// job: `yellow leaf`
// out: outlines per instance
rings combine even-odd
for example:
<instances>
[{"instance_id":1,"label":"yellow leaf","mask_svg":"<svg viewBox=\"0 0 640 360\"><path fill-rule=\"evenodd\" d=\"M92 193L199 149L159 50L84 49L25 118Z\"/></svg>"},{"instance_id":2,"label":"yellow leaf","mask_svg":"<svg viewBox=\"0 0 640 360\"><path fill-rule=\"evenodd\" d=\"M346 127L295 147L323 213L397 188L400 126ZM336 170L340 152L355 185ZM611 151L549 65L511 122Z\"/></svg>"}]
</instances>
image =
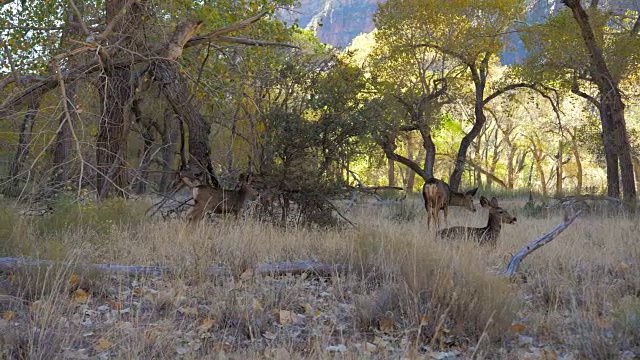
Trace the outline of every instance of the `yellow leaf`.
<instances>
[{"instance_id":1,"label":"yellow leaf","mask_svg":"<svg viewBox=\"0 0 640 360\"><path fill-rule=\"evenodd\" d=\"M285 310L280 310L279 313L279 321L281 325L287 325L285 324L295 323L297 319L297 315L294 312Z\"/></svg>"},{"instance_id":2,"label":"yellow leaf","mask_svg":"<svg viewBox=\"0 0 640 360\"><path fill-rule=\"evenodd\" d=\"M215 319L211 318L205 318L197 329L199 333L206 332L215 324Z\"/></svg>"},{"instance_id":3,"label":"yellow leaf","mask_svg":"<svg viewBox=\"0 0 640 360\"><path fill-rule=\"evenodd\" d=\"M379 327L381 331L386 332L390 332L394 330L395 326L396 325L394 319L384 318L380 320Z\"/></svg>"},{"instance_id":4,"label":"yellow leaf","mask_svg":"<svg viewBox=\"0 0 640 360\"><path fill-rule=\"evenodd\" d=\"M10 311L5 311L2 316L3 320L8 321L14 320L16 317L16 313L13 311L12 311L8 310Z\"/></svg>"},{"instance_id":5,"label":"yellow leaf","mask_svg":"<svg viewBox=\"0 0 640 360\"><path fill-rule=\"evenodd\" d=\"M121 302L123 301L115 300L109 300L108 302L113 310L123 310L124 308L124 304Z\"/></svg>"},{"instance_id":6,"label":"yellow leaf","mask_svg":"<svg viewBox=\"0 0 640 360\"><path fill-rule=\"evenodd\" d=\"M183 306L179 307L177 311L181 314L187 316L196 316L198 313L197 305L191 307Z\"/></svg>"},{"instance_id":7,"label":"yellow leaf","mask_svg":"<svg viewBox=\"0 0 640 360\"><path fill-rule=\"evenodd\" d=\"M523 332L526 328L525 324L517 323L516 324L512 324L510 327L510 330L515 333L519 333Z\"/></svg>"},{"instance_id":8,"label":"yellow leaf","mask_svg":"<svg viewBox=\"0 0 640 360\"><path fill-rule=\"evenodd\" d=\"M305 313L308 315L313 315L314 313L314 312L310 304L309 303L305 303L307 304L304 304Z\"/></svg>"},{"instance_id":9,"label":"yellow leaf","mask_svg":"<svg viewBox=\"0 0 640 360\"><path fill-rule=\"evenodd\" d=\"M604 317L597 317L596 320L597 325L602 328L610 328L613 324L612 320Z\"/></svg>"},{"instance_id":10,"label":"yellow leaf","mask_svg":"<svg viewBox=\"0 0 640 360\"><path fill-rule=\"evenodd\" d=\"M70 276L68 281L69 285L74 286L76 286L79 282L79 275L72 273Z\"/></svg>"},{"instance_id":11,"label":"yellow leaf","mask_svg":"<svg viewBox=\"0 0 640 360\"><path fill-rule=\"evenodd\" d=\"M86 303L88 299L88 293L82 289L77 289L73 294L73 301L77 303Z\"/></svg>"},{"instance_id":12,"label":"yellow leaf","mask_svg":"<svg viewBox=\"0 0 640 360\"><path fill-rule=\"evenodd\" d=\"M260 312L264 310L261 304L257 299L253 299L253 303L252 305L253 311L258 312Z\"/></svg>"},{"instance_id":13,"label":"yellow leaf","mask_svg":"<svg viewBox=\"0 0 640 360\"><path fill-rule=\"evenodd\" d=\"M426 326L428 324L429 318L428 316L424 315L422 316L421 317L420 322L420 326Z\"/></svg>"},{"instance_id":14,"label":"yellow leaf","mask_svg":"<svg viewBox=\"0 0 640 360\"><path fill-rule=\"evenodd\" d=\"M98 341L98 343L94 346L94 350L99 351L106 350L110 348L112 344L111 342L104 338L100 338Z\"/></svg>"}]
</instances>

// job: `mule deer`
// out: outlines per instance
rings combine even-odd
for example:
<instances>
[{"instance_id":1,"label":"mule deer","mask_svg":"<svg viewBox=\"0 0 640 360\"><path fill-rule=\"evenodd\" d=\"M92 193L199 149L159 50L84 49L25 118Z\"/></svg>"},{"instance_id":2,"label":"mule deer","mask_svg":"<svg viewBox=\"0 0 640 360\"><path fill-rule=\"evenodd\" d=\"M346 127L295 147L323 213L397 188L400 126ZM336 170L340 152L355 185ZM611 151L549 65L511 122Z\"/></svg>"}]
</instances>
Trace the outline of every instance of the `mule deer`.
<instances>
[{"instance_id":1,"label":"mule deer","mask_svg":"<svg viewBox=\"0 0 640 360\"><path fill-rule=\"evenodd\" d=\"M515 224L517 219L499 206L498 201L494 196L489 202L483 195L480 199L480 205L489 210L489 216L487 226L481 228L460 226L443 229L437 232L438 236L442 238L457 239L467 239L479 242L481 245L488 244L495 247L502 227L502 223Z\"/></svg>"},{"instance_id":2,"label":"mule deer","mask_svg":"<svg viewBox=\"0 0 640 360\"><path fill-rule=\"evenodd\" d=\"M427 213L427 224L429 228L432 218L438 228L440 224L439 213L443 209L445 222L447 221L449 206L458 206L463 207L473 212L477 211L473 204L473 198L479 188L475 188L462 193L452 191L447 183L439 179L433 178L427 180L423 186L422 193Z\"/></svg>"},{"instance_id":3,"label":"mule deer","mask_svg":"<svg viewBox=\"0 0 640 360\"><path fill-rule=\"evenodd\" d=\"M251 175L245 177L241 175L239 183L234 190L226 190L219 188L215 188L209 185L200 184L199 180L193 178L185 174L180 174L182 182L191 189L195 205L187 214L187 220L191 223L201 220L208 211L212 211L218 214L232 213L237 219L245 204L250 198L259 194L251 185Z\"/></svg>"}]
</instances>

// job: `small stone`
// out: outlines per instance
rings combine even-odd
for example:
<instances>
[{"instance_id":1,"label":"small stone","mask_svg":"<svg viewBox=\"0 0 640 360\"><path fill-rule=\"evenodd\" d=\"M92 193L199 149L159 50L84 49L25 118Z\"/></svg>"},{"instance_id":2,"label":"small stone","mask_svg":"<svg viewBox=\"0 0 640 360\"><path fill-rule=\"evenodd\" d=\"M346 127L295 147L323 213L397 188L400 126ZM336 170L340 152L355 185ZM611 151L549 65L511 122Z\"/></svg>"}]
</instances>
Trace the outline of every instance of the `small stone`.
<instances>
[{"instance_id":1,"label":"small stone","mask_svg":"<svg viewBox=\"0 0 640 360\"><path fill-rule=\"evenodd\" d=\"M342 345L332 346L328 346L326 349L327 351L332 352L345 352L347 351L347 347L346 346L341 344Z\"/></svg>"}]
</instances>

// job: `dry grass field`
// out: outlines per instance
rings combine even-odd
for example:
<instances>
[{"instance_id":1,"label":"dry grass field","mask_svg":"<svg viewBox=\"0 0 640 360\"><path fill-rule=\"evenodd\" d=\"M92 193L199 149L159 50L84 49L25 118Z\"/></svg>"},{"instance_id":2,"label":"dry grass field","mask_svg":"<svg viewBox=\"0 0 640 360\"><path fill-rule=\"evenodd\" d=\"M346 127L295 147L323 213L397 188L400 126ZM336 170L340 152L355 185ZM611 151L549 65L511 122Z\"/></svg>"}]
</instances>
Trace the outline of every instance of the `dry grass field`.
<instances>
[{"instance_id":1,"label":"dry grass field","mask_svg":"<svg viewBox=\"0 0 640 360\"><path fill-rule=\"evenodd\" d=\"M166 358L291 359L303 358L386 359L611 359L640 357L640 226L636 218L588 215L580 217L559 237L524 260L516 280L499 275L514 251L562 223L562 214L533 218L521 212L525 201L502 201L501 206L519 218L517 224L504 226L496 249L482 248L472 243L435 240L435 231L426 230L426 214L416 198L403 209L394 206L355 208L347 214L358 226L339 229L280 228L254 220L217 219L191 228L182 220L149 220L142 217L146 204L113 200L98 207L70 205L48 217L21 218L11 206L0 209L0 255L56 260L57 265L0 272L0 359L162 359ZM312 274L272 276L249 272L256 264L306 260L347 265L346 270L322 277ZM160 277L89 271L81 264L170 265L175 271ZM451 209L449 225L483 225L488 213ZM230 274L211 275L207 269L215 264L229 267Z\"/></svg>"}]
</instances>

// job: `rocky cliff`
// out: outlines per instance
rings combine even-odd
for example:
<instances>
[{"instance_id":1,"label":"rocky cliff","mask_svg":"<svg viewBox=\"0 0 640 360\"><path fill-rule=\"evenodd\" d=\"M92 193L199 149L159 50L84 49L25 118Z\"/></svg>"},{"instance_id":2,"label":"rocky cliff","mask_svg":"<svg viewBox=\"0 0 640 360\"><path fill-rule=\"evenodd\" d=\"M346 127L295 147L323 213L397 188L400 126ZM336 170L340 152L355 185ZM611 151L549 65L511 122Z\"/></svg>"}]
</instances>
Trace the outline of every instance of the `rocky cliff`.
<instances>
[{"instance_id":1,"label":"rocky cliff","mask_svg":"<svg viewBox=\"0 0 640 360\"><path fill-rule=\"evenodd\" d=\"M287 13L281 13L282 18L290 22L297 18L301 27L313 30L321 42L344 48L350 44L352 39L361 33L371 32L374 27L372 17L377 8L377 4L385 0L302 0L300 6Z\"/></svg>"},{"instance_id":2,"label":"rocky cliff","mask_svg":"<svg viewBox=\"0 0 640 360\"><path fill-rule=\"evenodd\" d=\"M301 27L313 30L320 41L335 46L344 48L350 44L354 37L360 34L372 31L374 27L372 19L378 4L386 0L301 0L299 7L280 13L280 17L290 24L296 19ZM556 13L562 6L560 0L526 0L528 9L527 22L533 23L541 21L548 16ZM513 47L502 55L502 63L508 63L518 62L527 54L516 35L510 37ZM627 9L638 10L638 0L600 0L601 4L613 11L623 11Z\"/></svg>"}]
</instances>

